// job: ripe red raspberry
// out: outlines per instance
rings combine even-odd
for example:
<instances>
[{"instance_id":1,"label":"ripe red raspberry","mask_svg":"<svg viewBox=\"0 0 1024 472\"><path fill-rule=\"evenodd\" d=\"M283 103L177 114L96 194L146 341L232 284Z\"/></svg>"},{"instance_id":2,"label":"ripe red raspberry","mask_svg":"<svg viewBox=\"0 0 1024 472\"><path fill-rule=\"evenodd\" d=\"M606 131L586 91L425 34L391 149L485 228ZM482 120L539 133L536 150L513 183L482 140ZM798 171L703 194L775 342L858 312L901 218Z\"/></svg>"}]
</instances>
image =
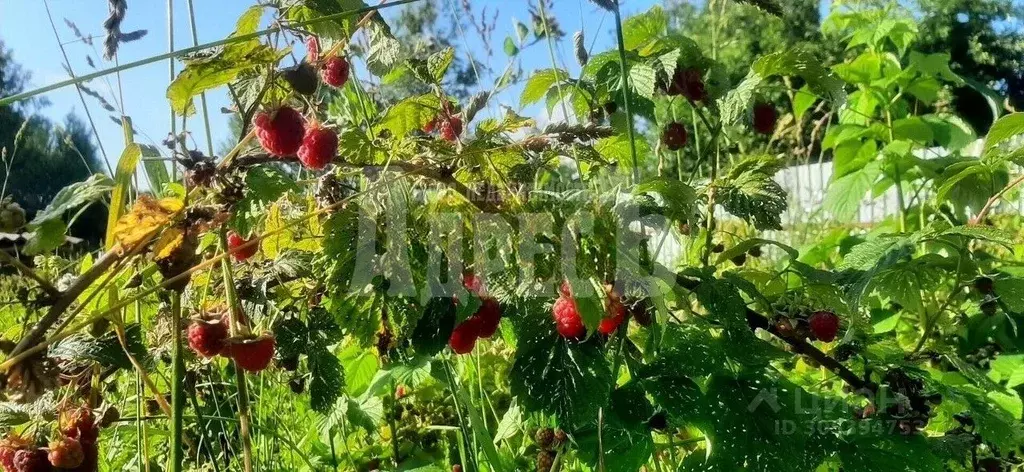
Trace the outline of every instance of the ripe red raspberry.
<instances>
[{"instance_id":1,"label":"ripe red raspberry","mask_svg":"<svg viewBox=\"0 0 1024 472\"><path fill-rule=\"evenodd\" d=\"M499 327L501 318L501 311L500 306L496 299L490 297L486 297L481 299L481 305L474 317L479 319L477 320L479 331L478 336L481 338L489 338L493 336Z\"/></svg>"},{"instance_id":2,"label":"ripe red raspberry","mask_svg":"<svg viewBox=\"0 0 1024 472\"><path fill-rule=\"evenodd\" d=\"M609 335L615 331L622 323L625 319L626 315L626 308L615 295L609 299L606 309L606 315L601 321L597 330L602 334Z\"/></svg>"},{"instance_id":3,"label":"ripe red raspberry","mask_svg":"<svg viewBox=\"0 0 1024 472\"><path fill-rule=\"evenodd\" d=\"M51 469L46 452L40 449L20 449L15 453L14 460L14 466L13 470L17 472L49 472Z\"/></svg>"},{"instance_id":4,"label":"ripe red raspberry","mask_svg":"<svg viewBox=\"0 0 1024 472\"><path fill-rule=\"evenodd\" d=\"M427 134L433 133L437 129L439 122L439 118L434 118L423 126L422 131Z\"/></svg>"},{"instance_id":5,"label":"ripe red raspberry","mask_svg":"<svg viewBox=\"0 0 1024 472\"><path fill-rule=\"evenodd\" d=\"M335 131L321 126L313 126L307 129L301 146L297 153L300 161L309 169L321 169L331 162L337 156L339 139Z\"/></svg>"},{"instance_id":6,"label":"ripe red raspberry","mask_svg":"<svg viewBox=\"0 0 1024 472\"><path fill-rule=\"evenodd\" d=\"M305 132L305 126L304 119L299 112L290 107L282 106L271 115L264 112L259 113L254 119L254 124L256 128L256 135L262 147L270 154L278 157L295 155L302 143Z\"/></svg>"},{"instance_id":7,"label":"ripe red raspberry","mask_svg":"<svg viewBox=\"0 0 1024 472\"><path fill-rule=\"evenodd\" d=\"M11 434L0 441L0 470L7 472L13 472L15 468L14 462L15 456L18 451L29 447L29 442L19 436Z\"/></svg>"},{"instance_id":8,"label":"ripe red raspberry","mask_svg":"<svg viewBox=\"0 0 1024 472\"><path fill-rule=\"evenodd\" d=\"M254 243L245 247L240 247L251 241L243 238L242 236L232 230L227 236L228 248L234 258L239 261L244 261L255 255L259 248L259 243Z\"/></svg>"},{"instance_id":9,"label":"ripe red raspberry","mask_svg":"<svg viewBox=\"0 0 1024 472\"><path fill-rule=\"evenodd\" d=\"M662 136L662 141L670 151L677 151L683 148L687 142L687 132L685 127L680 123L674 122L669 124L664 128Z\"/></svg>"},{"instance_id":10,"label":"ripe red raspberry","mask_svg":"<svg viewBox=\"0 0 1024 472\"><path fill-rule=\"evenodd\" d=\"M67 437L63 437L49 444L48 460L53 467L64 469L73 469L82 465L85 459L85 453L83 447L79 441L75 439Z\"/></svg>"},{"instance_id":11,"label":"ripe red raspberry","mask_svg":"<svg viewBox=\"0 0 1024 472\"><path fill-rule=\"evenodd\" d=\"M316 63L319 58L319 42L316 36L311 35L306 39L307 59L308 63Z\"/></svg>"},{"instance_id":12,"label":"ripe red raspberry","mask_svg":"<svg viewBox=\"0 0 1024 472\"><path fill-rule=\"evenodd\" d=\"M823 342L832 342L835 338L838 332L840 321L837 315L829 311L818 311L811 315L808 320L810 329L815 338Z\"/></svg>"},{"instance_id":13,"label":"ripe red raspberry","mask_svg":"<svg viewBox=\"0 0 1024 472\"><path fill-rule=\"evenodd\" d=\"M450 142L455 142L462 133L463 129L462 120L456 116L452 116L446 120L442 121L440 127L440 134L443 139Z\"/></svg>"},{"instance_id":14,"label":"ripe red raspberry","mask_svg":"<svg viewBox=\"0 0 1024 472\"><path fill-rule=\"evenodd\" d=\"M398 400L402 399L407 396L408 392L407 392L406 386L401 384L396 387L395 395L395 399L399 399Z\"/></svg>"},{"instance_id":15,"label":"ripe red raspberry","mask_svg":"<svg viewBox=\"0 0 1024 472\"><path fill-rule=\"evenodd\" d=\"M778 113L773 105L765 103L756 104L753 111L753 126L755 131L761 134L765 134L769 135L774 133L778 118Z\"/></svg>"},{"instance_id":16,"label":"ripe red raspberry","mask_svg":"<svg viewBox=\"0 0 1024 472\"><path fill-rule=\"evenodd\" d=\"M452 472L463 472L463 468L460 464L456 464L452 466Z\"/></svg>"},{"instance_id":17,"label":"ripe red raspberry","mask_svg":"<svg viewBox=\"0 0 1024 472\"><path fill-rule=\"evenodd\" d=\"M449 340L449 346L456 354L466 354L472 351L475 346L476 341L479 336L480 324L478 318L472 317L457 325L451 334Z\"/></svg>"},{"instance_id":18,"label":"ripe red raspberry","mask_svg":"<svg viewBox=\"0 0 1024 472\"><path fill-rule=\"evenodd\" d=\"M194 351L206 358L211 358L219 354L223 351L226 340L228 336L228 325L220 320L209 320L197 319L192 321L188 329L187 334L188 344Z\"/></svg>"},{"instance_id":19,"label":"ripe red raspberry","mask_svg":"<svg viewBox=\"0 0 1024 472\"><path fill-rule=\"evenodd\" d=\"M245 339L240 339L228 340L225 351L231 358L235 360L241 369L251 372L260 372L268 367L274 355L276 342L274 337L268 334L260 335Z\"/></svg>"},{"instance_id":20,"label":"ripe red raspberry","mask_svg":"<svg viewBox=\"0 0 1024 472\"><path fill-rule=\"evenodd\" d=\"M556 328L559 334L565 338L572 339L577 339L582 337L586 334L586 329L578 312L577 306L572 298L566 297L559 297L553 305L552 310L553 317L556 323Z\"/></svg>"},{"instance_id":21,"label":"ripe red raspberry","mask_svg":"<svg viewBox=\"0 0 1024 472\"><path fill-rule=\"evenodd\" d=\"M349 62L343 57L339 56L335 56L327 59L322 70L322 78L324 82L333 87L338 88L343 87L348 80L350 72L350 67Z\"/></svg>"},{"instance_id":22,"label":"ripe red raspberry","mask_svg":"<svg viewBox=\"0 0 1024 472\"><path fill-rule=\"evenodd\" d=\"M78 440L83 445L95 444L99 434L99 429L96 423L94 415L90 409L83 407L67 410L61 412L59 420L59 425L61 433L68 437Z\"/></svg>"}]
</instances>

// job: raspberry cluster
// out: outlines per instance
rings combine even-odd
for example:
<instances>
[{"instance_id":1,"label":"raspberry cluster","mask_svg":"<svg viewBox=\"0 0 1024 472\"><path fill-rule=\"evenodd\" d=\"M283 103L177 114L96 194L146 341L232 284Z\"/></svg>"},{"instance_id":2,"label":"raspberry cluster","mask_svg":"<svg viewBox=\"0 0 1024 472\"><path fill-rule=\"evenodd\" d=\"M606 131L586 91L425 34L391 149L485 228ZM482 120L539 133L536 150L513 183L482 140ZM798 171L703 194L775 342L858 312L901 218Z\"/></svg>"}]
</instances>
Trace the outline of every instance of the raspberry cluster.
<instances>
[{"instance_id":1,"label":"raspberry cluster","mask_svg":"<svg viewBox=\"0 0 1024 472\"><path fill-rule=\"evenodd\" d=\"M840 319L833 311L821 310L813 313L805 319L801 318L790 318L786 316L777 317L774 322L775 333L784 338L797 339L809 338L824 342L831 342L836 339L840 326Z\"/></svg>"},{"instance_id":2,"label":"raspberry cluster","mask_svg":"<svg viewBox=\"0 0 1024 472\"><path fill-rule=\"evenodd\" d=\"M229 337L230 325L230 318L225 314L208 315L193 319L187 331L187 338L190 348L203 357L210 358L221 355L235 360L239 367L250 372L258 372L267 368L274 356L276 344L275 338L269 334L256 335L234 338Z\"/></svg>"},{"instance_id":3,"label":"raspberry cluster","mask_svg":"<svg viewBox=\"0 0 1024 472\"><path fill-rule=\"evenodd\" d=\"M263 148L271 155L281 157L296 155L305 167L315 170L321 169L334 160L338 152L339 139L335 131L314 122L308 128L304 117L297 110L284 105L271 114L264 112L259 114L253 119L257 138Z\"/></svg>"},{"instance_id":4,"label":"raspberry cluster","mask_svg":"<svg viewBox=\"0 0 1024 472\"><path fill-rule=\"evenodd\" d=\"M449 101L443 100L441 106L441 113L429 122L423 128L423 133L430 134L437 131L444 140L451 142L456 142L463 131L463 123L461 117L455 113Z\"/></svg>"},{"instance_id":5,"label":"raspberry cluster","mask_svg":"<svg viewBox=\"0 0 1024 472\"><path fill-rule=\"evenodd\" d=\"M556 325L556 329L561 336L568 339L580 339L586 334L586 329L580 315L569 282L564 280L559 289L559 296L555 301L552 307L552 315ZM627 308L623 303L621 297L610 284L605 284L604 289L606 298L605 309L605 315L599 323L598 332L605 335L613 334L626 318Z\"/></svg>"},{"instance_id":6,"label":"raspberry cluster","mask_svg":"<svg viewBox=\"0 0 1024 472\"><path fill-rule=\"evenodd\" d=\"M455 327L449 339L449 347L458 354L465 354L471 352L475 346L476 341L481 338L487 339L493 336L499 327L502 314L500 305L496 299L488 295L482 280L473 273L466 273L463 277L463 284L467 290L481 299L481 305L475 313Z\"/></svg>"}]
</instances>

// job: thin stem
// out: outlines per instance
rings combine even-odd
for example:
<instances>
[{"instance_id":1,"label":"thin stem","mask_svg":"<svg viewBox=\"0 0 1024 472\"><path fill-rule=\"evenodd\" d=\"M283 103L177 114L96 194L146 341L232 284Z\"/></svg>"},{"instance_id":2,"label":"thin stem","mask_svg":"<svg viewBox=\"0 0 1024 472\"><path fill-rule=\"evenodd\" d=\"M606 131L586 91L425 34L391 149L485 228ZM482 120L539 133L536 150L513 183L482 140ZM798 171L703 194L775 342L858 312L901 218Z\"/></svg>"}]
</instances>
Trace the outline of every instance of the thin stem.
<instances>
[{"instance_id":1,"label":"thin stem","mask_svg":"<svg viewBox=\"0 0 1024 472\"><path fill-rule=\"evenodd\" d=\"M629 94L629 80L626 62L626 57L623 30L619 2L614 2L615 7L614 11L616 22L616 34L618 45L620 67L620 71L622 79L622 92L627 123L628 138L630 142L631 160L633 170L632 175L635 183L640 181L640 170L638 164L638 159L634 133L634 123Z\"/></svg>"},{"instance_id":2,"label":"thin stem","mask_svg":"<svg viewBox=\"0 0 1024 472\"><path fill-rule=\"evenodd\" d=\"M171 433L172 437L170 467L171 472L181 472L184 459L183 435L184 389L184 366L181 330L181 292L174 291L171 298L172 350L172 380L171 384L172 406L172 416Z\"/></svg>"},{"instance_id":3,"label":"thin stem","mask_svg":"<svg viewBox=\"0 0 1024 472\"><path fill-rule=\"evenodd\" d=\"M97 143L109 175L113 176L114 172L109 162L109 159L99 135L90 111L81 88L76 86L76 90L81 102L89 124ZM70 77L74 80L75 76L64 46L61 42L57 29L53 20L48 0L44 0L43 3L56 40L57 41Z\"/></svg>"},{"instance_id":4,"label":"thin stem","mask_svg":"<svg viewBox=\"0 0 1024 472\"><path fill-rule=\"evenodd\" d=\"M1016 178L989 199L979 213L972 221L973 224L981 224L993 207L1004 195L1015 187L1024 182L1024 173Z\"/></svg>"},{"instance_id":5,"label":"thin stem","mask_svg":"<svg viewBox=\"0 0 1024 472\"><path fill-rule=\"evenodd\" d=\"M201 102L201 106L208 148L208 155L213 156L214 154L212 134L208 110L206 92L200 93ZM187 0L187 6L189 14L191 34L193 42L193 46L199 46L193 1L194 0Z\"/></svg>"},{"instance_id":6,"label":"thin stem","mask_svg":"<svg viewBox=\"0 0 1024 472\"><path fill-rule=\"evenodd\" d=\"M12 256L3 250L0 250L0 259L12 265L26 276L37 282L44 291L51 296L55 298L61 296L61 292L32 269L20 262L16 257Z\"/></svg>"},{"instance_id":7,"label":"thin stem","mask_svg":"<svg viewBox=\"0 0 1024 472\"><path fill-rule=\"evenodd\" d=\"M65 80L35 89L5 97L0 100L0 106L6 105L65 87L78 84L111 74L158 62L183 56L216 47L245 41L280 32L287 27L281 25L276 25L269 28L252 33L234 36L188 48L169 52L135 61L81 76L74 79ZM397 0L389 3L350 10L303 21L288 23L287 28L300 28L315 24L342 19L354 15L369 13L388 8L417 2L422 0Z\"/></svg>"},{"instance_id":8,"label":"thin stem","mask_svg":"<svg viewBox=\"0 0 1024 472\"><path fill-rule=\"evenodd\" d=\"M237 388L237 401L240 433L242 441L244 471L252 472L252 454L248 396L245 371L238 366L238 361L233 361ZM231 337L247 334L248 330L247 326L243 325L238 310L238 302L230 259L224 257L221 261L226 300L229 307L230 331ZM227 229L221 231L221 244L225 251L225 255L230 253L227 241Z\"/></svg>"}]
</instances>

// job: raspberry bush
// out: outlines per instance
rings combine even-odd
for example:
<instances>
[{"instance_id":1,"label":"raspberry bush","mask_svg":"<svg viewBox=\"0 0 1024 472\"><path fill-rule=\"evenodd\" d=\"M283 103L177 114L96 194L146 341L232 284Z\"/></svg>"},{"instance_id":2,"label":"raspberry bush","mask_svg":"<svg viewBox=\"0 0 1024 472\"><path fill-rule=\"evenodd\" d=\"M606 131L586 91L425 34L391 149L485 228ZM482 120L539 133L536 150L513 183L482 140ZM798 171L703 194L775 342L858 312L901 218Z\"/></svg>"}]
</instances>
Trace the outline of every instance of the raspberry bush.
<instances>
[{"instance_id":1,"label":"raspberry bush","mask_svg":"<svg viewBox=\"0 0 1024 472\"><path fill-rule=\"evenodd\" d=\"M229 151L213 157L172 135L169 174L128 129L118 171L70 186L30 220L5 199L4 230L27 230L26 254L0 252L4 267L0 335L0 467L4 470L310 470L627 471L654 470L855 471L1014 470L1021 469L1024 299L1019 216L992 213L1024 178L1016 176L1024 117L1002 113L984 136L951 113L943 94L964 80L949 67L949 55L917 51L912 12L849 5L824 20L823 33L847 46L841 57L822 57L810 46L769 52L752 63L745 78L732 84L715 51L669 29L669 18L659 6L624 19L615 0L586 4L613 21L615 48L592 52L582 31L573 40L576 65L561 64L555 50L564 33L547 0L530 7L532 24L517 23L502 46L508 62L465 94L450 83L459 53L445 44L428 54L410 54L391 30L390 3L296 1L260 3L245 11L228 39L176 56L184 65L166 92L178 120L190 118L202 93L226 87L241 128ZM796 155L813 151L833 169L819 223L794 224L781 177ZM110 210L107 238L95 252L73 255L57 247L80 207L102 201ZM869 229L854 224L864 196L896 192L896 210ZM752 15L778 14L779 1L747 1ZM524 70L524 54L551 55L550 67ZM383 87L408 83L411 95L392 100ZM153 186L134 187L141 172Z\"/></svg>"}]
</instances>

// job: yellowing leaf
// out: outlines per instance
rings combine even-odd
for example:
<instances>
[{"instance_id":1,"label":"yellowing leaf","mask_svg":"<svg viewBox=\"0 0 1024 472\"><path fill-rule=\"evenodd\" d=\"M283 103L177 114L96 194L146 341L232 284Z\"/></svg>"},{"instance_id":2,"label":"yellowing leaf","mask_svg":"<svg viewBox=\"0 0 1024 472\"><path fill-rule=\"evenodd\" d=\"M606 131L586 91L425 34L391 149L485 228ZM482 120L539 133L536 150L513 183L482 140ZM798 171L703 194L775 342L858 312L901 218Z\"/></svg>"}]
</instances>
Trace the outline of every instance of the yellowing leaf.
<instances>
[{"instance_id":1,"label":"yellowing leaf","mask_svg":"<svg viewBox=\"0 0 1024 472\"><path fill-rule=\"evenodd\" d=\"M181 228L173 227L163 232L153 247L153 261L160 261L171 257L181 246L184 240L184 232Z\"/></svg>"},{"instance_id":2,"label":"yellowing leaf","mask_svg":"<svg viewBox=\"0 0 1024 472\"><path fill-rule=\"evenodd\" d=\"M129 249L149 237L152 233L168 224L176 213L183 208L183 202L175 198L166 198L158 201L144 195L137 200L129 213L120 218L114 228L114 239L125 249Z\"/></svg>"}]
</instances>

